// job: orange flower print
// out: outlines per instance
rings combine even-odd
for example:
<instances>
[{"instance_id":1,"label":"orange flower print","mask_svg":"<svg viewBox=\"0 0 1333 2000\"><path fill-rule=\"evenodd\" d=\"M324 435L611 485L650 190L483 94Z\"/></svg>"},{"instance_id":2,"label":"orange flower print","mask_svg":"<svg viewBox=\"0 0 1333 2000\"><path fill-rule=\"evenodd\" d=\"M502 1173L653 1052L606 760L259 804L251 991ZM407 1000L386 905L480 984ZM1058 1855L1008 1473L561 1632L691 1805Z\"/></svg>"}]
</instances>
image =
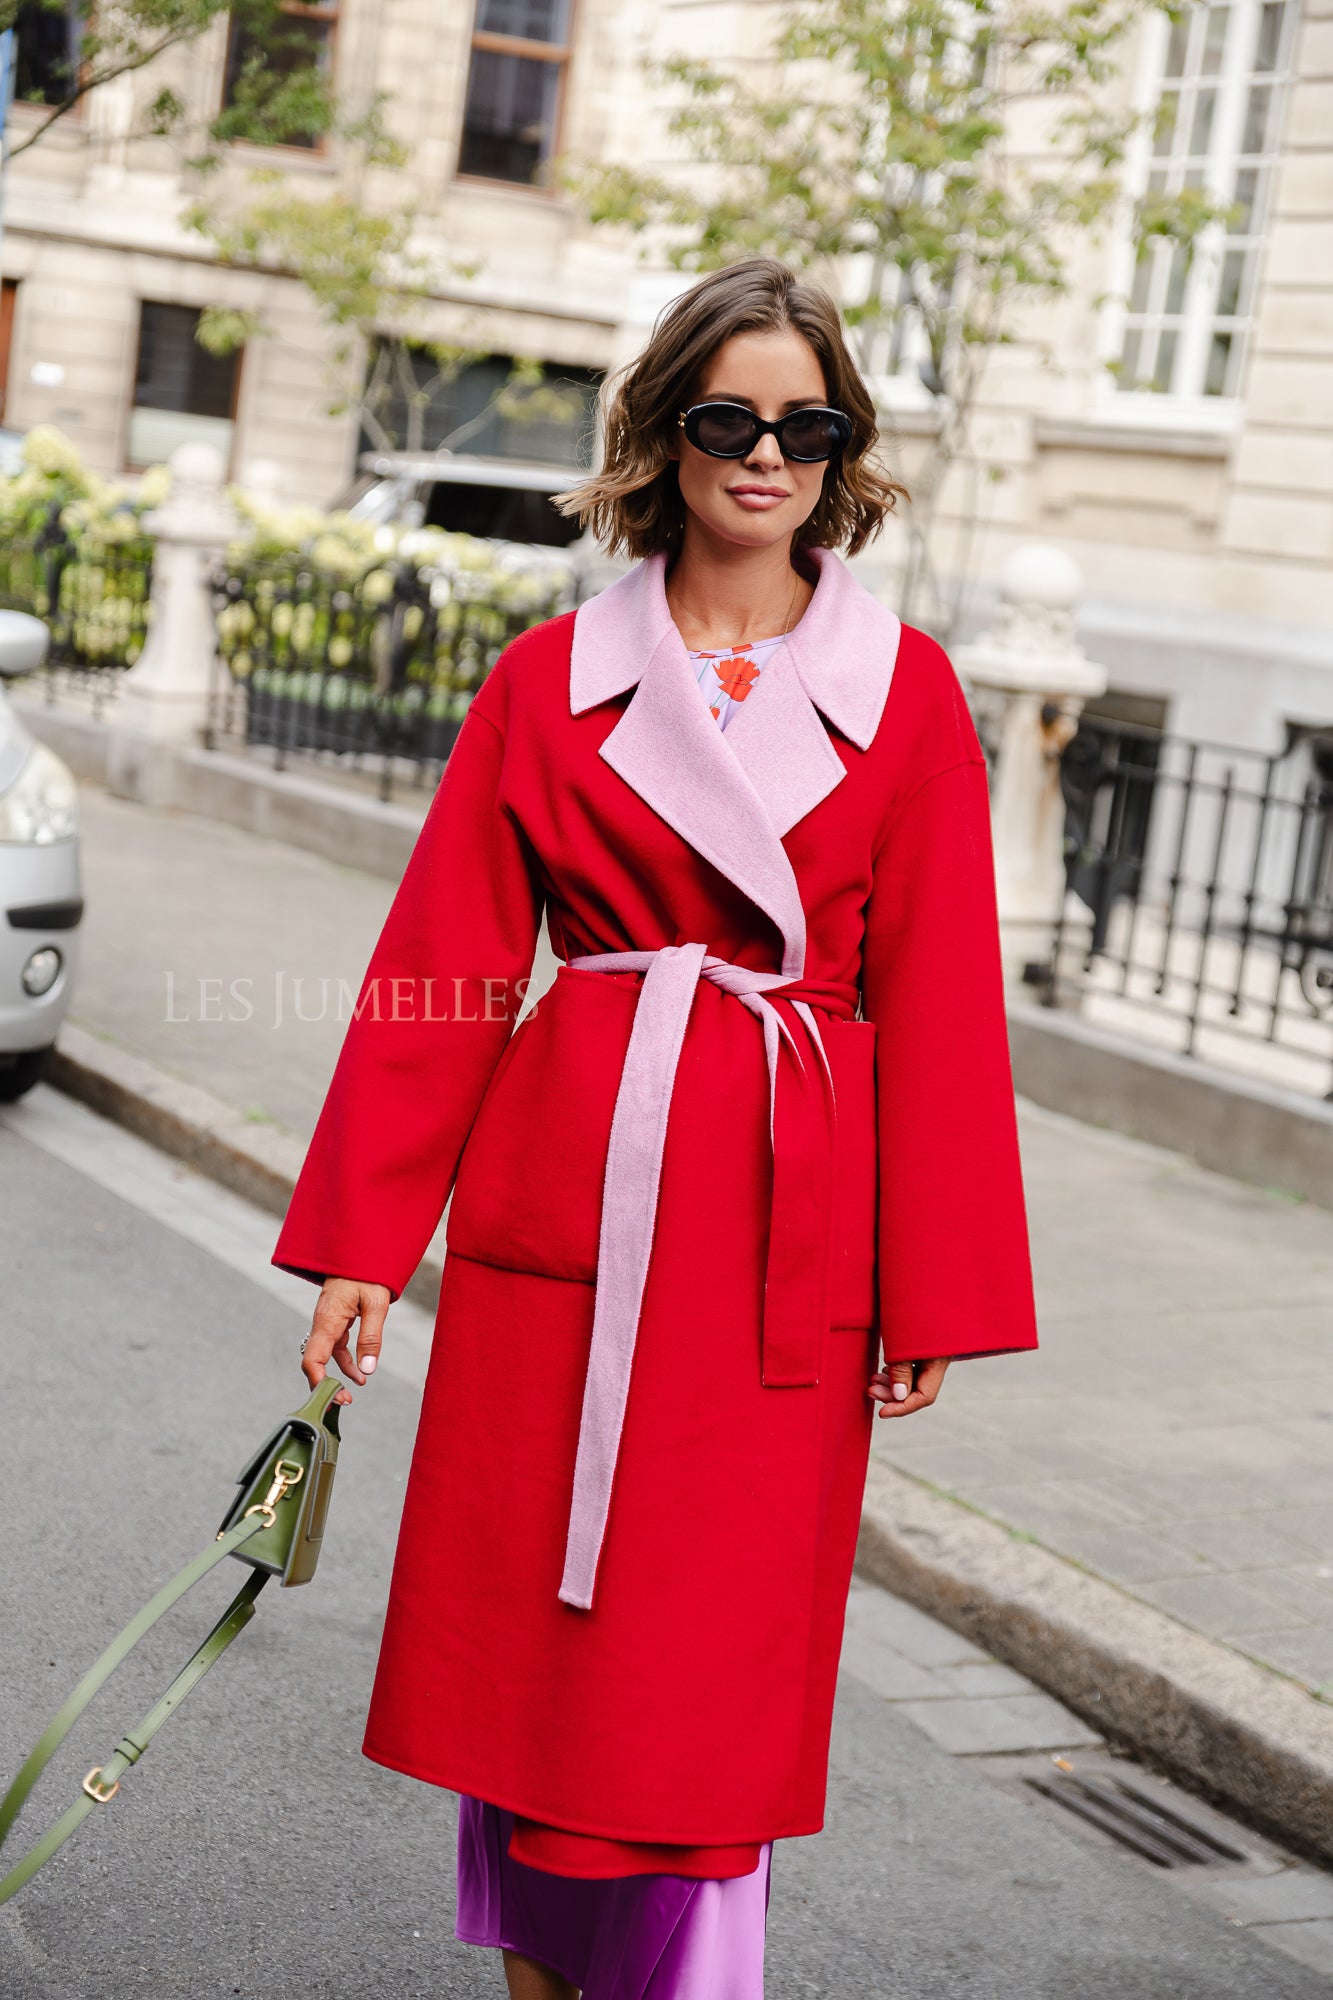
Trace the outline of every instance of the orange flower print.
<instances>
[{"instance_id":1,"label":"orange flower print","mask_svg":"<svg viewBox=\"0 0 1333 2000\"><path fill-rule=\"evenodd\" d=\"M737 702L744 700L759 675L759 669L751 659L738 655L714 661L714 669L721 691Z\"/></svg>"}]
</instances>

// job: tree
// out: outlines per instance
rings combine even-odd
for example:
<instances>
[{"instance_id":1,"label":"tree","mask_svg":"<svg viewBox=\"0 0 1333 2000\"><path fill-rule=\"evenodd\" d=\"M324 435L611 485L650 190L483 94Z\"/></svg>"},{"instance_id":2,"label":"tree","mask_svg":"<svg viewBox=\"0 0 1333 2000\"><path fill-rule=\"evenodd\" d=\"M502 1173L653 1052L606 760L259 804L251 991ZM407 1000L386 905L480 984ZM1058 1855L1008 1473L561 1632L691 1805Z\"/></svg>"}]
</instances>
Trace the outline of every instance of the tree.
<instances>
[{"instance_id":1,"label":"tree","mask_svg":"<svg viewBox=\"0 0 1333 2000\"><path fill-rule=\"evenodd\" d=\"M971 428L985 369L998 348L1021 339L1039 342L1039 310L1067 292L1070 248L1122 210L1122 162L1137 119L1113 101L1119 50L1157 0L818 0L789 14L766 62L738 71L682 57L654 66L657 79L679 93L668 124L697 162L670 179L569 157L560 174L594 222L656 232L678 269L705 270L764 253L826 277L838 291L868 374L895 369L912 356L938 416L937 436L914 483L902 601L907 609L928 588L935 622L947 633L956 615L969 561L965 550L946 593L933 555L944 479L955 465L980 473ZM1154 196L1135 219L1141 242L1165 234L1188 246L1219 212L1199 190L1177 199Z\"/></svg>"},{"instance_id":2,"label":"tree","mask_svg":"<svg viewBox=\"0 0 1333 2000\"><path fill-rule=\"evenodd\" d=\"M417 246L427 238L411 205L378 208L366 198L365 181L370 166L402 167L407 155L386 129L379 101L353 125L342 126L338 188L315 199L290 190L280 176L264 169L250 174L243 190L196 201L186 219L213 247L221 263L271 271L298 282L312 300L329 339L324 358L330 415L356 410L362 429L380 449L422 450L428 412L469 365L489 357L490 350L463 316L453 337L443 338L429 331L436 302L462 279L476 277L477 266ZM496 414L513 419L573 418L583 403L569 389L547 379L539 362L519 356L482 412L451 432L439 448L458 447ZM215 307L202 314L198 338L215 353L231 352L249 338L274 332L262 313ZM405 416L401 434L390 430L391 410Z\"/></svg>"},{"instance_id":3,"label":"tree","mask_svg":"<svg viewBox=\"0 0 1333 2000\"><path fill-rule=\"evenodd\" d=\"M464 325L454 339L435 339L426 329L432 303L476 267L417 249L418 217L408 205L374 206L365 194L372 168L402 169L408 156L388 130L385 99L360 92L355 106L335 98L317 24L278 0L0 0L0 28L48 23L40 89L44 117L9 146L11 159L33 147L90 92L150 70L229 15L228 83L223 107L196 130L188 124L188 106L167 80L136 89L129 138L169 138L190 148L185 164L198 192L185 219L209 242L221 263L269 270L302 284L332 338L324 353L331 414L357 407L366 433L383 446L417 447L431 402L488 349ZM313 199L292 191L282 173L260 168L238 180L220 173L233 140L267 146L328 140L335 170L333 192ZM484 415L539 419L571 414L571 392L547 381L537 363L519 358ZM201 314L199 338L213 353L231 352L256 335L272 333L262 313L218 305ZM407 410L405 436L390 436L383 414L392 400Z\"/></svg>"},{"instance_id":4,"label":"tree","mask_svg":"<svg viewBox=\"0 0 1333 2000\"><path fill-rule=\"evenodd\" d=\"M88 95L100 87L151 69L173 50L198 40L221 16L231 16L232 47L237 58L226 105L200 134L201 160L211 162L218 147L235 138L262 144L309 141L333 129L334 108L320 51L301 16L284 10L279 0L0 0L0 29L41 29L44 17L66 25L63 52L44 62L43 88L33 96L46 112L27 134L11 135L9 157L16 158L37 144ZM165 137L183 130L188 109L177 91L167 81L137 99L132 137Z\"/></svg>"}]
</instances>

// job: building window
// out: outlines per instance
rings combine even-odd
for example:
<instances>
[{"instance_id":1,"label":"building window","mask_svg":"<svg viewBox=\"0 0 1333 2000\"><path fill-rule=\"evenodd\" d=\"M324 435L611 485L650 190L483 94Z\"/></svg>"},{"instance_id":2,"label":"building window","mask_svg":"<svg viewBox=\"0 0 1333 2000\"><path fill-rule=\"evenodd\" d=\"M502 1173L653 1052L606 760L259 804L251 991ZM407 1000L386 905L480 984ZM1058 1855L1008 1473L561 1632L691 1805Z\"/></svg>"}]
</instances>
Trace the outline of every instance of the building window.
<instances>
[{"instance_id":1,"label":"building window","mask_svg":"<svg viewBox=\"0 0 1333 2000\"><path fill-rule=\"evenodd\" d=\"M76 85L80 64L82 16L78 5L50 5L44 0L24 0L14 15L14 94L16 101L52 105L64 103Z\"/></svg>"},{"instance_id":2,"label":"building window","mask_svg":"<svg viewBox=\"0 0 1333 2000\"><path fill-rule=\"evenodd\" d=\"M304 4L302 0L280 0L261 30L232 14L225 65L222 104L224 112L236 107L246 92L247 71L257 74L261 82L263 108L271 109L279 127L272 134L273 143L318 149L323 137L323 118L304 129L282 117L276 99L287 80L312 71L331 76L338 4ZM300 104L292 103L293 118L299 117Z\"/></svg>"},{"instance_id":3,"label":"building window","mask_svg":"<svg viewBox=\"0 0 1333 2000\"><path fill-rule=\"evenodd\" d=\"M572 0L478 0L472 43L458 170L459 174L530 185L538 180L543 165L553 152L569 54L569 17Z\"/></svg>"},{"instance_id":4,"label":"building window","mask_svg":"<svg viewBox=\"0 0 1333 2000\"><path fill-rule=\"evenodd\" d=\"M1282 85L1299 12L1296 0L1210 0L1210 4L1189 7L1172 23L1164 15L1153 25L1161 40L1150 132L1139 165L1137 195L1176 195L1194 188L1235 211L1229 221L1211 226L1199 237L1192 260L1183 247L1159 240L1134 264L1116 371L1118 389L1190 397L1234 398L1239 396L1266 213L1275 172L1282 113Z\"/></svg>"},{"instance_id":5,"label":"building window","mask_svg":"<svg viewBox=\"0 0 1333 2000\"><path fill-rule=\"evenodd\" d=\"M144 301L141 308L134 400L130 415L127 457L130 467L139 468L167 460L177 447L188 442L210 442L229 460L234 426L239 355L211 355L195 338L202 313L191 307Z\"/></svg>"}]
</instances>

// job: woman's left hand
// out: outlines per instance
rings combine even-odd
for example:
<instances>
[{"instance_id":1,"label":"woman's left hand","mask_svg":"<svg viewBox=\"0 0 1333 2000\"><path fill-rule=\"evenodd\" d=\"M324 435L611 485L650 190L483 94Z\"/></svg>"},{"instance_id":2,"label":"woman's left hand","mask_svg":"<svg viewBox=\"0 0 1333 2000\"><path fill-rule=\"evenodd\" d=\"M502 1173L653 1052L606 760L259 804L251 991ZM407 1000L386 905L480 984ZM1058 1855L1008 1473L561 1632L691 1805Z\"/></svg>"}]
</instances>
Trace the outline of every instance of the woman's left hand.
<instances>
[{"instance_id":1,"label":"woman's left hand","mask_svg":"<svg viewBox=\"0 0 1333 2000\"><path fill-rule=\"evenodd\" d=\"M908 1362L894 1362L873 1376L867 1393L882 1406L877 1414L881 1417L898 1417L912 1414L934 1403L940 1391L949 1364L949 1358Z\"/></svg>"}]
</instances>

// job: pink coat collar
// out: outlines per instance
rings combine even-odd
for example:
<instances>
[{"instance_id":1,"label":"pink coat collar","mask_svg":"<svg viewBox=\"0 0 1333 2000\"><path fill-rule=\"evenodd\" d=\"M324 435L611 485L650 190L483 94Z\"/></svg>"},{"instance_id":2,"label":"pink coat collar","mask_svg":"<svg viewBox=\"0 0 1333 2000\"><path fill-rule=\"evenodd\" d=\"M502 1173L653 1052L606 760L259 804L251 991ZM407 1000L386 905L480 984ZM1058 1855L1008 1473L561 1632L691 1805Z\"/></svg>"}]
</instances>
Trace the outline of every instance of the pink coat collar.
<instances>
[{"instance_id":1,"label":"pink coat collar","mask_svg":"<svg viewBox=\"0 0 1333 2000\"><path fill-rule=\"evenodd\" d=\"M855 579L847 565L834 551L816 548L808 552L820 571L815 593L787 646L804 692L836 728L862 751L870 747L883 711L899 644L900 620ZM571 713L578 714L635 686L658 644L675 630L665 593L666 556L662 552L649 557L580 608L576 618L571 667Z\"/></svg>"},{"instance_id":2,"label":"pink coat collar","mask_svg":"<svg viewBox=\"0 0 1333 2000\"><path fill-rule=\"evenodd\" d=\"M799 887L781 838L842 781L847 773L816 709L863 751L872 742L885 706L899 640L900 621L862 587L833 552L816 550L819 578L813 598L791 639L768 660L757 692L723 732L710 714L665 598L665 556L653 555L579 609L575 619L570 678L571 713L578 714L633 687L636 693L600 747L600 756L666 823L771 918L783 938L782 973L800 979L805 969L806 923Z\"/></svg>"}]
</instances>

